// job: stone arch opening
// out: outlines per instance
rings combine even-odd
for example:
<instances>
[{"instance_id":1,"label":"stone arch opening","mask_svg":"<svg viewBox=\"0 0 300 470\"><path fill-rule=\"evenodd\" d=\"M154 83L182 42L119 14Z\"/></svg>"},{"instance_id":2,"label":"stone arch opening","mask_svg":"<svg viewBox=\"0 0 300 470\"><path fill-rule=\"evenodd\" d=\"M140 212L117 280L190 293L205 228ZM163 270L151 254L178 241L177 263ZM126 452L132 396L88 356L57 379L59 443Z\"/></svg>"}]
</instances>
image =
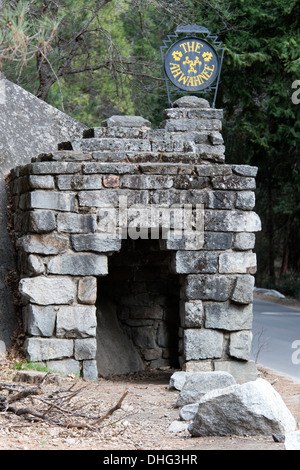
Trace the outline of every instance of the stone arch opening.
<instances>
[{"instance_id":1,"label":"stone arch opening","mask_svg":"<svg viewBox=\"0 0 300 470\"><path fill-rule=\"evenodd\" d=\"M97 364L99 374L104 376L114 373L126 373L140 371L147 367L154 368L164 366L179 367L179 332L180 322L179 318L180 298L180 276L173 273L170 268L172 255L172 251L162 250L159 239L140 239L134 240L129 238L122 241L121 251L113 253L108 259L108 275L98 277L97 318Z\"/></svg>"}]
</instances>

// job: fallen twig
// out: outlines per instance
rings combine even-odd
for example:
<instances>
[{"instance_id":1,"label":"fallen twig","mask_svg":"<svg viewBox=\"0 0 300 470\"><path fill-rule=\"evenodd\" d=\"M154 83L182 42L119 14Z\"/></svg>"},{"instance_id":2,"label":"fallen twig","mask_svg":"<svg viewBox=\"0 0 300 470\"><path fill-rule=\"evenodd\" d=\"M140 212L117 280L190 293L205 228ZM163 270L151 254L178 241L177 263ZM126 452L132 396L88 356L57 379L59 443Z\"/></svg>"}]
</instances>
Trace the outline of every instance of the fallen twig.
<instances>
[{"instance_id":1,"label":"fallen twig","mask_svg":"<svg viewBox=\"0 0 300 470\"><path fill-rule=\"evenodd\" d=\"M69 389L60 389L53 391L47 395L43 387L43 381L38 387L26 387L21 383L14 384L0 383L0 392L2 391L6 393L0 396L0 412L5 413L12 413L18 416L22 417L26 420L43 421L53 425L69 428L88 429L94 431L98 429L99 425L121 407L123 401L129 392L125 391L115 406L110 409L101 417L90 416L84 412L84 407L90 405L79 400L74 405L70 402L77 397L84 387L80 389L74 390L74 383ZM29 399L32 406L26 405Z\"/></svg>"},{"instance_id":2,"label":"fallen twig","mask_svg":"<svg viewBox=\"0 0 300 470\"><path fill-rule=\"evenodd\" d=\"M101 423L110 416L117 410L121 408L122 403L124 399L127 395L128 394L128 390L123 393L123 394L116 405L109 410L104 416L97 420L94 424L94 426L100 423Z\"/></svg>"}]
</instances>

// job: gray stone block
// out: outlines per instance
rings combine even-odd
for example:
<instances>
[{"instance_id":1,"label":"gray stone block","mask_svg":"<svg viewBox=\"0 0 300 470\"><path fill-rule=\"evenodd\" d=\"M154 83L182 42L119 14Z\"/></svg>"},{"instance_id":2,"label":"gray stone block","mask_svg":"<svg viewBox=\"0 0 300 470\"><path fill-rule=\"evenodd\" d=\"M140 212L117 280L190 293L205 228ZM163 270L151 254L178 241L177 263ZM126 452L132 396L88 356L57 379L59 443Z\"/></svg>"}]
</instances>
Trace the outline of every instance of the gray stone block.
<instances>
[{"instance_id":1,"label":"gray stone block","mask_svg":"<svg viewBox=\"0 0 300 470\"><path fill-rule=\"evenodd\" d=\"M51 360L46 362L47 368L52 372L57 373L64 377L71 376L69 375L74 375L77 377L81 376L80 375L80 364L77 360L71 359L64 359L60 360Z\"/></svg>"},{"instance_id":2,"label":"gray stone block","mask_svg":"<svg viewBox=\"0 0 300 470\"><path fill-rule=\"evenodd\" d=\"M197 165L195 167L196 171L199 176L212 176L210 177L218 176L231 175L232 173L232 169L231 165L227 165L225 164L221 165L209 164L205 163L207 164Z\"/></svg>"},{"instance_id":3,"label":"gray stone block","mask_svg":"<svg viewBox=\"0 0 300 470\"><path fill-rule=\"evenodd\" d=\"M233 239L233 243L232 247L237 250L251 250L254 248L255 244L255 234L253 233L241 232L242 233L238 233L234 234Z\"/></svg>"},{"instance_id":4,"label":"gray stone block","mask_svg":"<svg viewBox=\"0 0 300 470\"><path fill-rule=\"evenodd\" d=\"M135 345L141 348L147 348L152 349L156 347L157 346L156 341L156 334L155 329L151 326L141 326L139 327L135 327L134 329L134 333L132 339Z\"/></svg>"},{"instance_id":5,"label":"gray stone block","mask_svg":"<svg viewBox=\"0 0 300 470\"><path fill-rule=\"evenodd\" d=\"M121 248L121 240L117 238L108 238L106 234L98 233L93 234L79 235L72 235L71 239L73 248L76 251L85 251L100 252L98 253L105 252L110 252L119 251Z\"/></svg>"},{"instance_id":6,"label":"gray stone block","mask_svg":"<svg viewBox=\"0 0 300 470\"><path fill-rule=\"evenodd\" d=\"M70 306L62 306L58 309L57 313L56 324L56 336L59 338L83 338L87 337L96 336L96 308L93 306L74 305Z\"/></svg>"},{"instance_id":7,"label":"gray stone block","mask_svg":"<svg viewBox=\"0 0 300 470\"><path fill-rule=\"evenodd\" d=\"M93 151L139 151L151 151L151 146L148 140L132 138L134 139L118 139L108 138L94 138L78 140L72 142L72 146L73 150L86 152Z\"/></svg>"},{"instance_id":8,"label":"gray stone block","mask_svg":"<svg viewBox=\"0 0 300 470\"><path fill-rule=\"evenodd\" d=\"M71 162L80 162L87 161L92 159L92 154L90 153L79 152L70 150L57 150L59 151L54 151L50 153L46 153L38 155L38 161L53 161L64 162L62 161Z\"/></svg>"},{"instance_id":9,"label":"gray stone block","mask_svg":"<svg viewBox=\"0 0 300 470\"><path fill-rule=\"evenodd\" d=\"M184 298L191 300L196 300L196 299L221 301L225 301L229 299L231 295L235 278L228 276L217 275L213 276L205 275L187 275L183 285L183 292Z\"/></svg>"},{"instance_id":10,"label":"gray stone block","mask_svg":"<svg viewBox=\"0 0 300 470\"><path fill-rule=\"evenodd\" d=\"M19 291L24 297L33 303L41 305L62 304L69 304L74 302L76 298L76 287L74 282L71 278L58 276L52 277L39 276L31 278L22 278L19 284Z\"/></svg>"},{"instance_id":11,"label":"gray stone block","mask_svg":"<svg viewBox=\"0 0 300 470\"><path fill-rule=\"evenodd\" d=\"M233 172L236 173L236 174L248 177L256 177L258 169L258 168L254 166L244 165L232 165Z\"/></svg>"},{"instance_id":12,"label":"gray stone block","mask_svg":"<svg viewBox=\"0 0 300 470\"><path fill-rule=\"evenodd\" d=\"M210 252L199 251L177 251L174 255L171 265L174 272L179 273L214 273L217 271L218 261L218 255L214 253Z\"/></svg>"},{"instance_id":13,"label":"gray stone block","mask_svg":"<svg viewBox=\"0 0 300 470\"><path fill-rule=\"evenodd\" d=\"M194 131L205 130L211 131L213 130L220 131L222 127L221 121L217 119L193 119L183 118L181 119L171 119L165 120L162 124L163 128L170 132Z\"/></svg>"},{"instance_id":14,"label":"gray stone block","mask_svg":"<svg viewBox=\"0 0 300 470\"><path fill-rule=\"evenodd\" d=\"M55 255L63 253L68 249L69 239L67 236L59 234L53 233L48 234L36 234L26 235L17 241L17 246L25 252L46 255Z\"/></svg>"},{"instance_id":15,"label":"gray stone block","mask_svg":"<svg viewBox=\"0 0 300 470\"><path fill-rule=\"evenodd\" d=\"M80 303L93 305L96 303L97 295L97 278L95 277L84 277L80 279L79 278L78 287L78 300Z\"/></svg>"},{"instance_id":16,"label":"gray stone block","mask_svg":"<svg viewBox=\"0 0 300 470\"><path fill-rule=\"evenodd\" d=\"M236 273L245 274L249 273L254 274L256 271L256 264L257 266L256 258L256 254L251 252L228 252L219 254L219 272L227 274L232 273Z\"/></svg>"},{"instance_id":17,"label":"gray stone block","mask_svg":"<svg viewBox=\"0 0 300 470\"><path fill-rule=\"evenodd\" d=\"M236 207L237 209L248 210L252 210L255 206L255 193L251 191L241 191L237 193L236 202Z\"/></svg>"},{"instance_id":18,"label":"gray stone block","mask_svg":"<svg viewBox=\"0 0 300 470\"><path fill-rule=\"evenodd\" d=\"M28 212L28 230L31 232L39 232L37 233L49 232L55 230L56 226L55 213L49 210L36 210Z\"/></svg>"},{"instance_id":19,"label":"gray stone block","mask_svg":"<svg viewBox=\"0 0 300 470\"><path fill-rule=\"evenodd\" d=\"M26 332L33 336L37 336L50 337L53 335L55 326L56 318L56 312L58 308L54 306L42 307L35 305L30 304L24 308L24 317L25 321L24 324Z\"/></svg>"},{"instance_id":20,"label":"gray stone block","mask_svg":"<svg viewBox=\"0 0 300 470\"><path fill-rule=\"evenodd\" d=\"M221 133L217 131L211 131L209 135L209 141L214 145L223 145L224 141L223 137Z\"/></svg>"},{"instance_id":21,"label":"gray stone block","mask_svg":"<svg viewBox=\"0 0 300 470\"><path fill-rule=\"evenodd\" d=\"M150 174L163 175L163 174L176 175L180 174L185 175L191 174L194 168L187 164L182 164L180 165L172 163L164 163L166 164L152 162L154 163L143 163L139 164L139 168L142 173L146 174Z\"/></svg>"},{"instance_id":22,"label":"gray stone block","mask_svg":"<svg viewBox=\"0 0 300 470\"><path fill-rule=\"evenodd\" d=\"M138 189L170 189L173 185L173 180L171 177L163 175L162 176L158 175L148 175L144 176L140 175L124 175L121 180L121 188Z\"/></svg>"},{"instance_id":23,"label":"gray stone block","mask_svg":"<svg viewBox=\"0 0 300 470\"><path fill-rule=\"evenodd\" d=\"M24 343L24 347L28 357L30 361L35 362L46 361L54 359L60 359L73 356L73 348L74 350L73 340L66 339L46 338L27 338Z\"/></svg>"},{"instance_id":24,"label":"gray stone block","mask_svg":"<svg viewBox=\"0 0 300 470\"><path fill-rule=\"evenodd\" d=\"M189 96L184 96L180 98L179 98L173 102L173 107L176 108L191 108L210 109L210 106L208 101L202 98L200 98L196 96L188 95Z\"/></svg>"},{"instance_id":25,"label":"gray stone block","mask_svg":"<svg viewBox=\"0 0 300 470\"><path fill-rule=\"evenodd\" d=\"M175 176L173 179L173 187L177 189L204 189L210 187L210 179L207 177L202 177L186 175L178 175L180 176Z\"/></svg>"},{"instance_id":26,"label":"gray stone block","mask_svg":"<svg viewBox=\"0 0 300 470\"><path fill-rule=\"evenodd\" d=\"M97 360L85 360L83 361L82 362L82 374L84 379L87 380L97 380L98 378Z\"/></svg>"},{"instance_id":27,"label":"gray stone block","mask_svg":"<svg viewBox=\"0 0 300 470\"><path fill-rule=\"evenodd\" d=\"M184 147L184 142L182 141L173 142L169 139L164 139L162 140L156 139L151 142L151 151L154 152L164 152L179 151L183 151Z\"/></svg>"},{"instance_id":28,"label":"gray stone block","mask_svg":"<svg viewBox=\"0 0 300 470\"><path fill-rule=\"evenodd\" d=\"M26 200L26 204L28 209L49 209L61 211L69 211L74 212L76 208L75 195L71 193L57 192L55 191L37 190L28 194Z\"/></svg>"},{"instance_id":29,"label":"gray stone block","mask_svg":"<svg viewBox=\"0 0 300 470\"><path fill-rule=\"evenodd\" d=\"M249 360L251 351L252 335L251 331L238 331L240 332L231 333L230 338L229 352L230 356L243 360Z\"/></svg>"},{"instance_id":30,"label":"gray stone block","mask_svg":"<svg viewBox=\"0 0 300 470\"><path fill-rule=\"evenodd\" d=\"M198 231L194 231L184 233L180 232L179 233L175 231L169 231L169 236L165 239L160 239L160 245L161 249L166 250L194 250L196 251L202 249L204 244L204 234Z\"/></svg>"},{"instance_id":31,"label":"gray stone block","mask_svg":"<svg viewBox=\"0 0 300 470\"><path fill-rule=\"evenodd\" d=\"M21 265L21 270L22 268L25 273L26 268L28 270L28 274L31 275L36 275L45 274L45 266L43 257L38 256L36 255L30 254L27 259L27 263L23 262L25 264Z\"/></svg>"},{"instance_id":32,"label":"gray stone block","mask_svg":"<svg viewBox=\"0 0 300 470\"><path fill-rule=\"evenodd\" d=\"M97 224L96 215L94 214L88 214L66 213L59 213L57 216L57 229L59 232L76 233L86 233L95 232Z\"/></svg>"},{"instance_id":33,"label":"gray stone block","mask_svg":"<svg viewBox=\"0 0 300 470\"><path fill-rule=\"evenodd\" d=\"M120 163L96 162L92 162L83 165L83 173L90 175L93 174L127 174L125 173L134 174L137 168L135 164ZM82 188L85 189L97 189L96 187L92 188Z\"/></svg>"},{"instance_id":34,"label":"gray stone block","mask_svg":"<svg viewBox=\"0 0 300 470\"><path fill-rule=\"evenodd\" d=\"M104 121L102 121L102 126L105 127L142 127L151 128L151 123L147 120L140 116L132 116L114 115Z\"/></svg>"},{"instance_id":35,"label":"gray stone block","mask_svg":"<svg viewBox=\"0 0 300 470\"><path fill-rule=\"evenodd\" d=\"M236 175L232 175L228 176L217 176L212 178L212 184L215 189L230 190L251 190L256 188L256 184L254 178L245 177Z\"/></svg>"},{"instance_id":36,"label":"gray stone block","mask_svg":"<svg viewBox=\"0 0 300 470\"><path fill-rule=\"evenodd\" d=\"M182 366L187 373L204 372L212 372L213 370L213 365L212 360L208 359L206 360L191 360L183 364L183 366Z\"/></svg>"},{"instance_id":37,"label":"gray stone block","mask_svg":"<svg viewBox=\"0 0 300 470\"><path fill-rule=\"evenodd\" d=\"M107 260L107 256L102 255L90 254L69 254L71 255L57 256L48 262L47 269L48 273L53 274L69 275L80 276L106 275L108 272Z\"/></svg>"},{"instance_id":38,"label":"gray stone block","mask_svg":"<svg viewBox=\"0 0 300 470\"><path fill-rule=\"evenodd\" d=\"M26 174L39 175L47 175L68 174L77 173L81 171L82 166L80 163L70 162L60 162L52 161L50 162L38 162L32 163L24 167L22 171Z\"/></svg>"},{"instance_id":39,"label":"gray stone block","mask_svg":"<svg viewBox=\"0 0 300 470\"><path fill-rule=\"evenodd\" d=\"M179 151L181 147L181 149L187 151L192 151L193 147L195 149L194 143L195 144L209 144L208 133L205 131L188 131L184 132L178 132L167 136L169 137L172 142L176 142L180 143L177 149ZM173 150L177 150L175 146ZM185 145L181 146L181 144L182 143ZM191 145L186 145L186 144L190 144ZM201 176L203 175L198 175Z\"/></svg>"},{"instance_id":40,"label":"gray stone block","mask_svg":"<svg viewBox=\"0 0 300 470\"><path fill-rule=\"evenodd\" d=\"M170 344L173 338L174 338L173 333L174 333L168 324L161 322L158 327L157 332L157 343L159 347L166 348L170 347Z\"/></svg>"},{"instance_id":41,"label":"gray stone block","mask_svg":"<svg viewBox=\"0 0 300 470\"><path fill-rule=\"evenodd\" d=\"M213 108L207 109L208 108L204 109L188 109L187 112L187 117L190 119L216 119L221 120L223 117L223 110L221 109L217 109Z\"/></svg>"},{"instance_id":42,"label":"gray stone block","mask_svg":"<svg viewBox=\"0 0 300 470\"><path fill-rule=\"evenodd\" d=\"M29 175L28 180L30 188L35 189L54 189L55 185L53 176L49 175Z\"/></svg>"},{"instance_id":43,"label":"gray stone block","mask_svg":"<svg viewBox=\"0 0 300 470\"><path fill-rule=\"evenodd\" d=\"M207 200L206 207L209 209L233 209L235 206L236 195L234 192L230 191L208 191L207 194Z\"/></svg>"},{"instance_id":44,"label":"gray stone block","mask_svg":"<svg viewBox=\"0 0 300 470\"><path fill-rule=\"evenodd\" d=\"M213 210L205 210L205 230L209 231L240 232L256 232L261 230L261 222L259 216L255 212L249 211L227 210L221 210L217 211Z\"/></svg>"},{"instance_id":45,"label":"gray stone block","mask_svg":"<svg viewBox=\"0 0 300 470\"><path fill-rule=\"evenodd\" d=\"M102 188L102 181L101 176L97 175L59 175L57 178L57 185L60 190L85 190L94 189L94 190Z\"/></svg>"},{"instance_id":46,"label":"gray stone block","mask_svg":"<svg viewBox=\"0 0 300 470\"><path fill-rule=\"evenodd\" d=\"M252 304L242 305L233 304L229 302L220 303L208 304L205 305L205 328L220 329L230 331L251 329L252 325L252 320L253 316L252 311Z\"/></svg>"},{"instance_id":47,"label":"gray stone block","mask_svg":"<svg viewBox=\"0 0 300 470\"><path fill-rule=\"evenodd\" d=\"M106 190L92 191L82 191L78 193L79 205L83 207L98 207L103 208L107 207L114 208L118 207L119 201L119 194L120 194L118 189L104 189Z\"/></svg>"},{"instance_id":48,"label":"gray stone block","mask_svg":"<svg viewBox=\"0 0 300 470\"><path fill-rule=\"evenodd\" d=\"M227 250L231 248L232 240L232 234L230 233L214 232L206 232L204 235L204 244L203 249L208 250Z\"/></svg>"},{"instance_id":49,"label":"gray stone block","mask_svg":"<svg viewBox=\"0 0 300 470\"><path fill-rule=\"evenodd\" d=\"M214 371L225 371L231 374L235 378L236 382L240 384L256 380L257 376L257 371L255 363L252 361L230 360L225 361L214 361Z\"/></svg>"},{"instance_id":50,"label":"gray stone block","mask_svg":"<svg viewBox=\"0 0 300 470\"><path fill-rule=\"evenodd\" d=\"M244 275L246 276L238 276L236 280L236 281L231 298L234 302L245 304L252 303L253 301L253 292L255 280L253 276L249 275Z\"/></svg>"},{"instance_id":51,"label":"gray stone block","mask_svg":"<svg viewBox=\"0 0 300 470\"><path fill-rule=\"evenodd\" d=\"M200 145L196 145L196 152L200 154L201 157L207 159L212 160L218 162L224 162L225 160L225 146L223 145L216 145L202 144L198 144ZM214 184L213 187L215 187ZM226 188L221 188L224 189Z\"/></svg>"},{"instance_id":52,"label":"gray stone block","mask_svg":"<svg viewBox=\"0 0 300 470\"><path fill-rule=\"evenodd\" d=\"M95 359L97 347L95 338L86 338L84 339L75 339L74 342L74 356L76 360L88 360Z\"/></svg>"},{"instance_id":53,"label":"gray stone block","mask_svg":"<svg viewBox=\"0 0 300 470\"><path fill-rule=\"evenodd\" d=\"M93 158L95 161L104 162L123 162L123 163L127 161L127 155L125 151L93 151L92 154L93 154Z\"/></svg>"},{"instance_id":54,"label":"gray stone block","mask_svg":"<svg viewBox=\"0 0 300 470\"><path fill-rule=\"evenodd\" d=\"M223 346L223 334L217 331L209 329L186 329L183 334L184 352L184 356L186 361L212 358L221 358L222 354Z\"/></svg>"},{"instance_id":55,"label":"gray stone block","mask_svg":"<svg viewBox=\"0 0 300 470\"><path fill-rule=\"evenodd\" d=\"M201 300L188 302L180 301L180 312L181 326L184 328L201 328L202 324L203 314L204 310L203 308L203 304Z\"/></svg>"}]
</instances>

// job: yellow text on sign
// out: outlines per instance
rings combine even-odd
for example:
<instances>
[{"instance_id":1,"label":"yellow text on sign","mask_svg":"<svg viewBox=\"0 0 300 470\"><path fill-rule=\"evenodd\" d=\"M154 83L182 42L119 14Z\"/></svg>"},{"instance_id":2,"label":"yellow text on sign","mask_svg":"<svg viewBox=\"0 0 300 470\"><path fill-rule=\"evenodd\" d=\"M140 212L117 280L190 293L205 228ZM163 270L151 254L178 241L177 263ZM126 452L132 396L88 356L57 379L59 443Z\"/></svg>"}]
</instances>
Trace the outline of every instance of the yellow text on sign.
<instances>
[{"instance_id":1,"label":"yellow text on sign","mask_svg":"<svg viewBox=\"0 0 300 470\"><path fill-rule=\"evenodd\" d=\"M190 52L200 52L202 46L203 48L204 46L202 43L194 41L189 42L187 42L180 44L181 45L179 46L183 48L185 53Z\"/></svg>"},{"instance_id":2,"label":"yellow text on sign","mask_svg":"<svg viewBox=\"0 0 300 470\"><path fill-rule=\"evenodd\" d=\"M188 86L195 87L201 85L206 81L210 79L214 71L214 65L211 66L211 67L206 64L201 74L198 75L193 77L186 76L182 71L179 64L171 63L170 64L170 69L173 76L175 78L180 77L177 79L179 83L182 82L184 86Z\"/></svg>"}]
</instances>

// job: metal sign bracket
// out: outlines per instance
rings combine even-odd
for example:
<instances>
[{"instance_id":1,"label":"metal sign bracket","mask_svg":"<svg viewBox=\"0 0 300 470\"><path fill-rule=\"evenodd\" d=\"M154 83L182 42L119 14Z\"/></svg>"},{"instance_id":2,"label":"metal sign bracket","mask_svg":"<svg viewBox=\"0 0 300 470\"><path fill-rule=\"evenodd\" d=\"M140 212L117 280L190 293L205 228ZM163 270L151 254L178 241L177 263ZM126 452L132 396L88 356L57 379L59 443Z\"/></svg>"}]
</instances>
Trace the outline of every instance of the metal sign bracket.
<instances>
[{"instance_id":1,"label":"metal sign bracket","mask_svg":"<svg viewBox=\"0 0 300 470\"><path fill-rule=\"evenodd\" d=\"M214 96L212 106L214 109L219 85L224 53L224 48L216 35L212 33L205 27L194 24L195 25L178 26L174 34L167 35L167 39L163 40L163 46L160 47L167 93L169 105L172 107L171 96L172 91L183 94L184 93L194 94L203 93L208 93L214 90ZM218 72L213 84L212 83L203 89L196 91L183 89L175 85L169 79L166 73L165 66L165 57L168 50L173 44L173 39L178 39L180 35L187 37L191 35L201 38L209 43L217 53L219 58L219 63Z\"/></svg>"}]
</instances>

